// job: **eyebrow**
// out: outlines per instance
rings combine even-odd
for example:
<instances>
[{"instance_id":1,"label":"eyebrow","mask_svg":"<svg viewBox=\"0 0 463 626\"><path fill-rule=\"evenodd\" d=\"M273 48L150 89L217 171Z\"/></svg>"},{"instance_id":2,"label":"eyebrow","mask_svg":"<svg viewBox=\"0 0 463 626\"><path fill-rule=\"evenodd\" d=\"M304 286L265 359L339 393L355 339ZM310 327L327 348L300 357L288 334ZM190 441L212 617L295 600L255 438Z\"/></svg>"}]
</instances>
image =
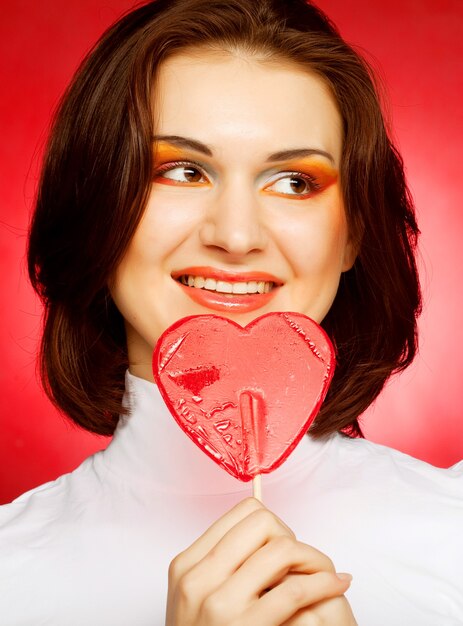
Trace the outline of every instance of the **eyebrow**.
<instances>
[{"instance_id":1,"label":"eyebrow","mask_svg":"<svg viewBox=\"0 0 463 626\"><path fill-rule=\"evenodd\" d=\"M316 155L320 155L326 157L334 166L335 162L334 157L328 152L319 149L309 148L298 148L279 151L268 155L266 162L279 161L285 161L293 159ZM175 135L154 135L152 139L157 142L161 141L169 143L182 148L188 148L212 157L213 153L209 146L199 141L193 139Z\"/></svg>"}]
</instances>

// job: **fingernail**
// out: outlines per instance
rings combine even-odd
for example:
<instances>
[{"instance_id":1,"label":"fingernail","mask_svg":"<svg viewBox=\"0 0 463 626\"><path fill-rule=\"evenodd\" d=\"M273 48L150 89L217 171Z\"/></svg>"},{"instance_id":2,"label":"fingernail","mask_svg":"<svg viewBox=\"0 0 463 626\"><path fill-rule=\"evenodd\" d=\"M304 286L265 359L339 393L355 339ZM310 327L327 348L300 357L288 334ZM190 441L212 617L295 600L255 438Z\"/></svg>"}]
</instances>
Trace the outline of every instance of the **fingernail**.
<instances>
[{"instance_id":1,"label":"fingernail","mask_svg":"<svg viewBox=\"0 0 463 626\"><path fill-rule=\"evenodd\" d=\"M351 574L347 573L336 573L336 576L341 580L350 582L353 578L353 577Z\"/></svg>"}]
</instances>

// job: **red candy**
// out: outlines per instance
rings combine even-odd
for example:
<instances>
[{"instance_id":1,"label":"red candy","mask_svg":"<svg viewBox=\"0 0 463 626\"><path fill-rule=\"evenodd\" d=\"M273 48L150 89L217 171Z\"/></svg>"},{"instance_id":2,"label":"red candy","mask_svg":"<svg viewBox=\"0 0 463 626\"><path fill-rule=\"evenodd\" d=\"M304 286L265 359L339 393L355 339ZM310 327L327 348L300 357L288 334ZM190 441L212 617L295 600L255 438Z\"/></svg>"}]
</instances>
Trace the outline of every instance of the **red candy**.
<instances>
[{"instance_id":1,"label":"red candy","mask_svg":"<svg viewBox=\"0 0 463 626\"><path fill-rule=\"evenodd\" d=\"M271 472L282 464L300 441L314 419L325 397L334 372L335 358L331 342L321 327L309 318L299 313L269 313L254 320L244 328L232 321L215 315L202 315L183 318L167 329L158 340L153 357L154 377L167 406L180 427L208 456L233 476L246 482L258 474Z\"/></svg>"}]
</instances>

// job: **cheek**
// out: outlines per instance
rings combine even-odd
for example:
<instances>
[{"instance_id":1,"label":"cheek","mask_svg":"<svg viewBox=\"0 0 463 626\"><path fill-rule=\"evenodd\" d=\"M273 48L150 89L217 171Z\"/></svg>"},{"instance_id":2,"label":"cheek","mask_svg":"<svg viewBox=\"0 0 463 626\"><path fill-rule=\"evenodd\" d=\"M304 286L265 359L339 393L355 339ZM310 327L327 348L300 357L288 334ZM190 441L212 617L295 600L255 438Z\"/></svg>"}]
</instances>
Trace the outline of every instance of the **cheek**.
<instances>
[{"instance_id":1,"label":"cheek","mask_svg":"<svg viewBox=\"0 0 463 626\"><path fill-rule=\"evenodd\" d=\"M338 193L333 190L333 192L313 200L307 205L307 209L292 215L288 213L288 218L281 226L279 230L279 239L287 257L298 275L305 275L310 274L313 278L317 273L322 280L328 274L340 275L344 262L344 257L347 241L347 225L343 206Z\"/></svg>"},{"instance_id":2,"label":"cheek","mask_svg":"<svg viewBox=\"0 0 463 626\"><path fill-rule=\"evenodd\" d=\"M194 227L199 213L199 207L195 207L195 203L189 198L187 202L182 193L176 190L176 194L160 191L153 185L154 189L150 195L145 212L129 247L128 256L142 263L159 263L163 257L171 252L185 239Z\"/></svg>"}]
</instances>

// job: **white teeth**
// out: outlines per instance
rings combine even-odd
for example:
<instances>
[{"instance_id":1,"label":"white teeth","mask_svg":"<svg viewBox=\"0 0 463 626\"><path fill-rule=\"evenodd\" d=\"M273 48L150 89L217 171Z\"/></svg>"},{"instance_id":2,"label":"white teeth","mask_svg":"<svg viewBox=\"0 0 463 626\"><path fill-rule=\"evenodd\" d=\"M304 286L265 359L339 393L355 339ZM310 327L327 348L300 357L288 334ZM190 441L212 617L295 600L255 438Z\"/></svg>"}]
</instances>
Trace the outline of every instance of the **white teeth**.
<instances>
[{"instance_id":1,"label":"white teeth","mask_svg":"<svg viewBox=\"0 0 463 626\"><path fill-rule=\"evenodd\" d=\"M232 284L224 281L217 281L216 290L217 292L226 293L233 293Z\"/></svg>"},{"instance_id":2,"label":"white teeth","mask_svg":"<svg viewBox=\"0 0 463 626\"><path fill-rule=\"evenodd\" d=\"M207 278L206 280L205 278L205 283L204 288L208 290L216 290L216 286L217 282L216 280L211 278Z\"/></svg>"},{"instance_id":3,"label":"white teeth","mask_svg":"<svg viewBox=\"0 0 463 626\"><path fill-rule=\"evenodd\" d=\"M245 294L249 292L248 284L246 283L234 283L232 286L234 295L235 294Z\"/></svg>"},{"instance_id":4,"label":"white teeth","mask_svg":"<svg viewBox=\"0 0 463 626\"><path fill-rule=\"evenodd\" d=\"M211 278L206 278L201 276L187 275L182 275L178 280L183 284L191 287L229 294L242 294L240 295L260 293L261 294L268 293L272 290L274 283L266 281L230 282L222 281Z\"/></svg>"}]
</instances>

